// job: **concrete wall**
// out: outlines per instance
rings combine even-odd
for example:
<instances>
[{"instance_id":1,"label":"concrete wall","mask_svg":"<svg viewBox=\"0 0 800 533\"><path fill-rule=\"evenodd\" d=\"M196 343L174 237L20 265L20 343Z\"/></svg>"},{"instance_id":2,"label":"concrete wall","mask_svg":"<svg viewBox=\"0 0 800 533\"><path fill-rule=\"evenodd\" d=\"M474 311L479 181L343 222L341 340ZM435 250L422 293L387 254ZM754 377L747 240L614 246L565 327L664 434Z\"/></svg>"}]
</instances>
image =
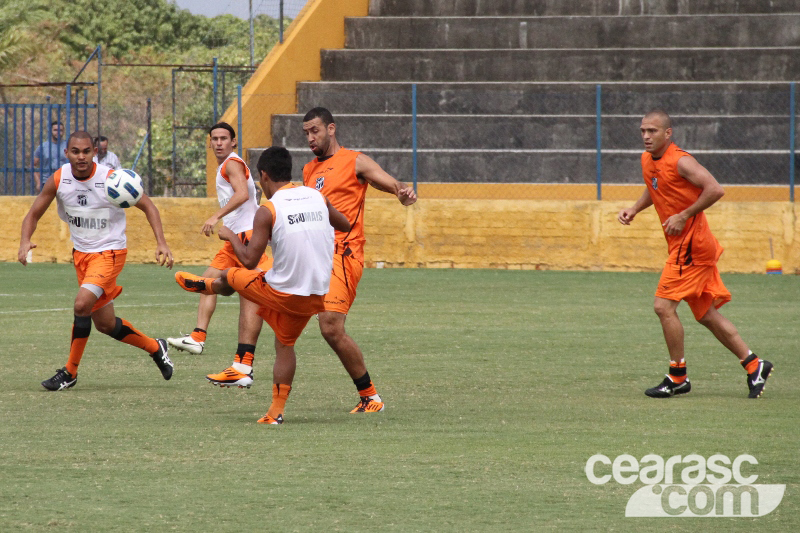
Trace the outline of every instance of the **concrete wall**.
<instances>
[{"instance_id":1,"label":"concrete wall","mask_svg":"<svg viewBox=\"0 0 800 533\"><path fill-rule=\"evenodd\" d=\"M423 199L410 208L403 208L396 200L381 193L371 192L368 197L365 217L367 238L366 259L368 267L487 268L589 270L660 270L666 257L666 245L653 209L640 214L631 227L623 227L616 220L616 212L632 202L603 201ZM764 272L772 237L775 257L782 261L784 272L795 273L800 267L800 226L795 205L787 202L722 202L708 211L710 223L718 239L726 249L720 264L721 270L728 272ZM219 239L202 237L199 230L207 216L217 207L211 199L153 198L161 213L167 239L177 263L206 265L220 246ZM39 245L33 252L34 261L70 262L71 244L67 228L57 217L52 205L41 221L33 239ZM21 221L33 201L33 197L0 197L0 208L5 214L0 225L0 261L16 261ZM154 239L144 216L138 209L130 209L128 218L129 262L153 262Z\"/></svg>"}]
</instances>

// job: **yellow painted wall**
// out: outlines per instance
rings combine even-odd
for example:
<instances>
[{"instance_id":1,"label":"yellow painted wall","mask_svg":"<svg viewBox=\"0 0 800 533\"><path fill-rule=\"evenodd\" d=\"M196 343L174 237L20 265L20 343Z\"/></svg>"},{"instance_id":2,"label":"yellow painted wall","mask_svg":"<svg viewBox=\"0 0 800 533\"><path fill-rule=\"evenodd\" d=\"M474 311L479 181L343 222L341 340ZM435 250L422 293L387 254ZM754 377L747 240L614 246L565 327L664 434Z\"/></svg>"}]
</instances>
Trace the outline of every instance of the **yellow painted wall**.
<instances>
[{"instance_id":1,"label":"yellow painted wall","mask_svg":"<svg viewBox=\"0 0 800 533\"><path fill-rule=\"evenodd\" d=\"M242 131L237 133L244 141L236 150L243 156L248 148L267 147L271 145L271 115L276 114L296 113L296 83L302 81L319 81L321 77L321 50L343 48L345 40L344 23L346 17L367 16L369 7L369 0L310 0L286 30L283 43L273 48L242 90ZM207 196L215 197L215 177L218 164L213 153L207 148ZM238 109L235 101L219 120L227 122L238 130Z\"/></svg>"},{"instance_id":2,"label":"yellow painted wall","mask_svg":"<svg viewBox=\"0 0 800 533\"><path fill-rule=\"evenodd\" d=\"M621 226L616 220L616 213L631 202L602 201L423 199L410 208L403 208L397 200L385 194L367 199L365 218L367 239L366 266L406 267L601 270L635 271L660 269L666 257L666 245L653 209L640 213L630 227ZM770 253L769 241L772 237L775 257L782 262L784 274L800 271L800 223L796 206L788 202L722 202L707 211L712 230L726 250L720 262L720 270L728 272L763 272ZM204 221L218 207L213 199L153 198L161 213L167 239L177 261L184 264L207 265L221 244L217 238L206 238L199 231ZM71 246L66 225L57 218L54 204L44 216L32 240L39 245L34 251L34 261L70 262ZM0 261L16 261L21 221L33 201L33 197L0 197L0 208L5 215L0 223ZM136 208L128 210L129 262L153 262L154 239L144 215Z\"/></svg>"}]
</instances>

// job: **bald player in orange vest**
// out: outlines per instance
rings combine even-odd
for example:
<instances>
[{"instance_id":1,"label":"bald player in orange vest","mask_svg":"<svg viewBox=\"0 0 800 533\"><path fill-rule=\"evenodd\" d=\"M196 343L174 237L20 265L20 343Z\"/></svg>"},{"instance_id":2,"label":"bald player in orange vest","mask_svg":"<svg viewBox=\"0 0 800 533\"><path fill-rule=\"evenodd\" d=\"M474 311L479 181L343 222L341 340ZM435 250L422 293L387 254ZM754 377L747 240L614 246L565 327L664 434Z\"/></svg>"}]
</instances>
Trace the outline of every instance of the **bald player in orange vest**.
<instances>
[{"instance_id":1,"label":"bald player in orange vest","mask_svg":"<svg viewBox=\"0 0 800 533\"><path fill-rule=\"evenodd\" d=\"M709 329L721 343L739 359L748 376L749 398L760 398L773 367L769 361L761 359L749 349L732 323L716 310L730 300L731 296L720 278L717 262L723 250L709 228L704 211L724 195L723 189L711 173L686 152L677 147L671 140L672 134L671 119L665 111L656 109L644 116L640 128L645 150L641 157L641 165L646 188L634 205L619 212L618 219L621 224L628 226L639 212L653 205L660 219L668 245L669 257L663 269L655 295L654 309L660 320L671 361L668 374L662 383L645 391L646 396L657 398L667 398L691 391L684 359L684 330L676 311L681 299L687 302L696 320Z\"/></svg>"}]
</instances>

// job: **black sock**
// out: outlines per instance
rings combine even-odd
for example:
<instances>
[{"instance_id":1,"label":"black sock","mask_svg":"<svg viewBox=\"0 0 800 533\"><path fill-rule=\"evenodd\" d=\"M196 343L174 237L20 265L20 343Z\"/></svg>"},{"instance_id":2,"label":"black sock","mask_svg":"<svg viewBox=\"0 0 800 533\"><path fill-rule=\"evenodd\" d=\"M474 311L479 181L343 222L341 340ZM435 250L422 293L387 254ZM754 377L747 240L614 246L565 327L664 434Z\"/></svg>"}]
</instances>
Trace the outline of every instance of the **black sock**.
<instances>
[{"instance_id":1,"label":"black sock","mask_svg":"<svg viewBox=\"0 0 800 533\"><path fill-rule=\"evenodd\" d=\"M367 372L361 377L353 380L357 390L363 390L367 388L372 384L371 379L368 372Z\"/></svg>"}]
</instances>

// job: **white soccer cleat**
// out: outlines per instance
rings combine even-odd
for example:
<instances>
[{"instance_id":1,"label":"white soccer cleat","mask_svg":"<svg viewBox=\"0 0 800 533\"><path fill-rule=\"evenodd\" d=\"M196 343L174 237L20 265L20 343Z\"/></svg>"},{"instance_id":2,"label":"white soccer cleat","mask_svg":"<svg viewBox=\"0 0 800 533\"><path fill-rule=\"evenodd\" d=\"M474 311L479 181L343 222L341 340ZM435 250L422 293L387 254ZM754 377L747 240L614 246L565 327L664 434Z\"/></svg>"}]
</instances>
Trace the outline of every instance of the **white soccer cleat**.
<instances>
[{"instance_id":1,"label":"white soccer cleat","mask_svg":"<svg viewBox=\"0 0 800 533\"><path fill-rule=\"evenodd\" d=\"M204 347L204 342L199 342L191 338L190 334L179 338L167 338L167 342L172 346L179 350L186 351L193 354L202 354Z\"/></svg>"}]
</instances>

